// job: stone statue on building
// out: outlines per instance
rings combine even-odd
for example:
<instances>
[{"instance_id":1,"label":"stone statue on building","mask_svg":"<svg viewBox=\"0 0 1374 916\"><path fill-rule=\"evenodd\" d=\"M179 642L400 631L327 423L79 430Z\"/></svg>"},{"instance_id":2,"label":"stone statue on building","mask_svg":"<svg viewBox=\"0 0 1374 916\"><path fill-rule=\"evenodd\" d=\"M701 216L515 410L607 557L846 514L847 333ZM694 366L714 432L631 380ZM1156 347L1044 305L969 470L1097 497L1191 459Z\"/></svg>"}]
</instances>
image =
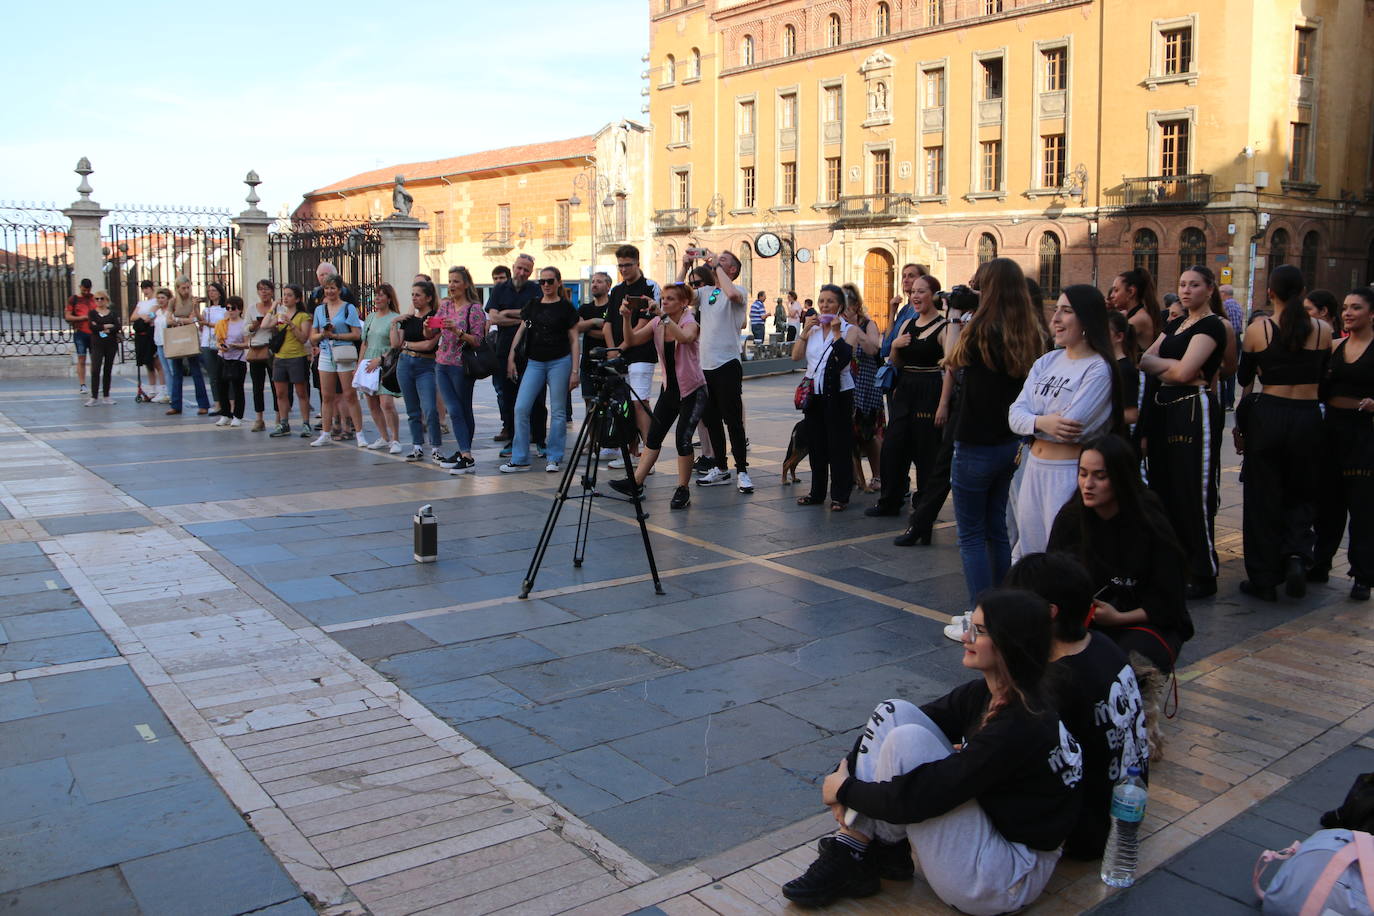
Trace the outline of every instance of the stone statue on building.
<instances>
[{"instance_id":1,"label":"stone statue on building","mask_svg":"<svg viewBox=\"0 0 1374 916\"><path fill-rule=\"evenodd\" d=\"M404 175L396 175L395 180L395 186L393 192L393 217L404 218L410 218L413 204L413 196L404 188Z\"/></svg>"}]
</instances>

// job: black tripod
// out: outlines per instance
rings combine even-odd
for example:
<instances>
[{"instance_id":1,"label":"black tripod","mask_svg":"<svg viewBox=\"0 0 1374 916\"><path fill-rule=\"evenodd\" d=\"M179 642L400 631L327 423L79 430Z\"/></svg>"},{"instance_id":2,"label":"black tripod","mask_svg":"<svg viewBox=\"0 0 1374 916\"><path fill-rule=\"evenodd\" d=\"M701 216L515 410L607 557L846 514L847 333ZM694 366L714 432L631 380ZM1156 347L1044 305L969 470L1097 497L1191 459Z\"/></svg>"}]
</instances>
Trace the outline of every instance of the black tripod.
<instances>
[{"instance_id":1,"label":"black tripod","mask_svg":"<svg viewBox=\"0 0 1374 916\"><path fill-rule=\"evenodd\" d=\"M634 413L626 407L634 402L634 395L620 369L625 365L623 359L601 360L593 371L600 378L596 393L589 403L587 416L567 460L555 497L522 584L520 598L528 598L548 547L563 505L569 499L581 499L574 548L573 566L580 568L585 558L593 498L601 495L596 490L599 457L603 436L609 426L613 432L612 438L620 450L630 488L641 535L656 594L664 595L648 533L640 488L636 485L629 447L634 431ZM581 471L581 495L570 496L571 484ZM622 415L616 416L615 408L622 410Z\"/></svg>"}]
</instances>

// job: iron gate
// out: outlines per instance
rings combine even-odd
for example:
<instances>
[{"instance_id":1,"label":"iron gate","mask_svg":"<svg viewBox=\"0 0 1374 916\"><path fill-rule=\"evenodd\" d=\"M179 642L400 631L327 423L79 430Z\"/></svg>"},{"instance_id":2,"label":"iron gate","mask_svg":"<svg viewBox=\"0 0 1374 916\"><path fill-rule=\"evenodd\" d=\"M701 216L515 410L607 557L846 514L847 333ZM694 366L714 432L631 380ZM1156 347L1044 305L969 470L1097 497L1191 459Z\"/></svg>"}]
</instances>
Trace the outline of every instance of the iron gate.
<instances>
[{"instance_id":1,"label":"iron gate","mask_svg":"<svg viewBox=\"0 0 1374 916\"><path fill-rule=\"evenodd\" d=\"M275 284L298 283L308 294L317 285L316 270L321 263L332 263L338 268L342 280L356 295L360 310L365 314L370 311L376 286L380 282L382 242L379 231L368 220L345 218L336 219L296 218L278 221L269 235L270 278Z\"/></svg>"},{"instance_id":2,"label":"iron gate","mask_svg":"<svg viewBox=\"0 0 1374 916\"><path fill-rule=\"evenodd\" d=\"M0 357L66 354L71 351L72 331L63 319L64 309L73 285L73 270L68 242L68 221L57 209L0 206Z\"/></svg>"}]
</instances>

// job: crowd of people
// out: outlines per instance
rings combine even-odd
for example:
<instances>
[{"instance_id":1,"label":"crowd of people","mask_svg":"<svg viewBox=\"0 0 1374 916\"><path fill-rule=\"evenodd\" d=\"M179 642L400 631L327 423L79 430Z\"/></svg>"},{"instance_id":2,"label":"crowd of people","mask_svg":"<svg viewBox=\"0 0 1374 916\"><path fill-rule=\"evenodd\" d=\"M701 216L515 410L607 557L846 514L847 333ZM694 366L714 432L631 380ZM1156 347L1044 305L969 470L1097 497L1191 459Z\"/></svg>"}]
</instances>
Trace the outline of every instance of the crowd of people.
<instances>
[{"instance_id":1,"label":"crowd of people","mask_svg":"<svg viewBox=\"0 0 1374 916\"><path fill-rule=\"evenodd\" d=\"M1051 303L1012 259L994 258L947 292L924 265L906 264L885 334L853 284L825 284L803 305L793 293L773 317L737 283L742 266L732 253L689 249L670 284L645 277L636 248L617 249L618 283L603 271L589 277L587 300L574 309L560 272L524 254L497 270L485 301L466 267L451 268L444 297L428 275L413 278L407 304L390 283L377 284L366 315L332 264L321 264L315 289L259 281L251 307L213 281L199 301L183 277L170 290L145 282L129 328L154 398L180 415L185 377L193 379L198 412L229 428L242 426L251 384L255 431L265 431L270 400L274 437L290 436L293 407L311 447L346 441L465 474L475 471L473 386L489 373L500 412L501 473L562 470L574 390L590 402L615 357L627 404L632 471L609 486L639 497L670 433L678 457L671 509L690 506L693 484L753 492L742 385L742 344L771 316L804 371L793 400L802 415L791 441L810 460L810 486L795 502L844 512L856 490L877 494L867 517L909 516L897 546L931 545L936 519L951 494L969 612L953 616L944 633L964 646L964 664L981 677L920 708L897 699L881 702L849 755L824 782L823 798L840 824L810 869L783 889L790 899L810 905L877 892L879 877L910 878L915 861L939 896L969 914L1013 911L1038 897L1059 856L1098 857L1106 838L1111 788L1129 765L1148 771L1151 689L1174 670L1194 627L1187 603L1216 594L1219 566L1215 543L1225 413L1235 408L1234 447L1243 457L1244 594L1271 602L1327 579L1348 525L1351 598L1367 601L1374 572L1374 288L1356 288L1343 299L1306 287L1301 270L1279 265L1268 277L1265 304L1246 321L1231 292L1204 265L1183 269L1171 301L1161 301L1152 275L1139 268L1116 275L1106 295L1091 285L1069 285ZM107 295L84 284L67 308L83 370L89 357L89 406L109 404L110 371L123 329ZM624 470L621 448L604 448L597 458ZM400 400L411 441L402 445ZM322 420L312 427L312 386ZM365 431L363 401L376 432Z\"/></svg>"}]
</instances>

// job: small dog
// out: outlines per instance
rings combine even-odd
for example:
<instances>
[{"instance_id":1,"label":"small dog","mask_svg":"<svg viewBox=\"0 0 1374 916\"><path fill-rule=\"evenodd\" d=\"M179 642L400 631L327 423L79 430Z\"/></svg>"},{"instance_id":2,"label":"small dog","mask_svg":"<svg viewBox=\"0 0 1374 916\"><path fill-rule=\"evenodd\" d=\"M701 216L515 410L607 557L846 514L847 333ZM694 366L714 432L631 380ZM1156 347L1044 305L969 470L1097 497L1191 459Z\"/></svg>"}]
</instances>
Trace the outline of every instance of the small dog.
<instances>
[{"instance_id":1,"label":"small dog","mask_svg":"<svg viewBox=\"0 0 1374 916\"><path fill-rule=\"evenodd\" d=\"M1342 805L1337 809L1324 813L1320 820L1321 826L1326 829L1339 828L1369 832L1374 828L1374 773L1366 773L1357 776Z\"/></svg>"},{"instance_id":2,"label":"small dog","mask_svg":"<svg viewBox=\"0 0 1374 916\"><path fill-rule=\"evenodd\" d=\"M804 426L805 420L796 423L790 434L786 452L782 465L781 484L786 485L798 482L797 468L807 458L809 453ZM856 442L853 449L854 479L856 488L863 492L868 492L864 474L859 444Z\"/></svg>"}]
</instances>

